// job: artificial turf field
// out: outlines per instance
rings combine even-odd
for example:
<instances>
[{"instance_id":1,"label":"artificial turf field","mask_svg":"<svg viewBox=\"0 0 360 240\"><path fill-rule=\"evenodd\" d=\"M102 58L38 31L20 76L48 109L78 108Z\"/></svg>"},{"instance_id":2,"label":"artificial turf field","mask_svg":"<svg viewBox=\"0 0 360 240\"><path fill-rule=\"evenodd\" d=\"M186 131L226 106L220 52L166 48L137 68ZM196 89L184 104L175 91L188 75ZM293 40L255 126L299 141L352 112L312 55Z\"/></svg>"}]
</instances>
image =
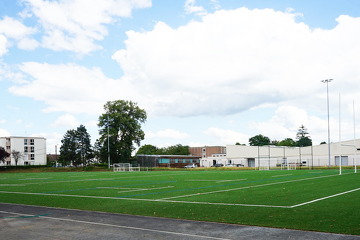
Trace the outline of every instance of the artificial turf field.
<instances>
[{"instance_id":1,"label":"artificial turf field","mask_svg":"<svg viewBox=\"0 0 360 240\"><path fill-rule=\"evenodd\" d=\"M114 172L58 172L36 173L0 173L0 202L98 211L197 220L285 228L360 235L360 174L350 170L344 170L341 176L337 170L303 170L281 171L227 171L223 170L213 171L189 171Z\"/></svg>"}]
</instances>

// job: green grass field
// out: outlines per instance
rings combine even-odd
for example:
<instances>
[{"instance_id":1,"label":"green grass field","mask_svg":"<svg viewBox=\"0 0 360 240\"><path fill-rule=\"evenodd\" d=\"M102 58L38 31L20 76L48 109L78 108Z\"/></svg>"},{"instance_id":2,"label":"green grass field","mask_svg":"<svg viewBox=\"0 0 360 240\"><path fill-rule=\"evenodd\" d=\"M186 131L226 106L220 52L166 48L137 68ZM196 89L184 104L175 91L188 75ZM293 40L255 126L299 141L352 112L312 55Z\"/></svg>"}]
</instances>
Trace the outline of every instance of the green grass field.
<instances>
[{"instance_id":1,"label":"green grass field","mask_svg":"<svg viewBox=\"0 0 360 240\"><path fill-rule=\"evenodd\" d=\"M344 170L343 174L339 176L337 170L260 171L259 171L188 171L111 172L66 172L32 173L0 173L0 202L67 208L151 216L187 219L218 222L308 230L360 235L360 173L355 174L353 170Z\"/></svg>"}]
</instances>

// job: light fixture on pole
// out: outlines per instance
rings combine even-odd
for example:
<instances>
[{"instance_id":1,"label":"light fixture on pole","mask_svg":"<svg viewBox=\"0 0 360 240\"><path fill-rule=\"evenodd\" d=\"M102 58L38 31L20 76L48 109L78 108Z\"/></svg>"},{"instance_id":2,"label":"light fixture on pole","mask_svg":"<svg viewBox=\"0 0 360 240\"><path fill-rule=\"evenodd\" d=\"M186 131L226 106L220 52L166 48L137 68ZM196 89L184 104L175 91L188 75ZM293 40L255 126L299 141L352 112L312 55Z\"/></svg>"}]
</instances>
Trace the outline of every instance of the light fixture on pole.
<instances>
[{"instance_id":1,"label":"light fixture on pole","mask_svg":"<svg viewBox=\"0 0 360 240\"><path fill-rule=\"evenodd\" d=\"M327 111L328 127L328 167L330 167L331 163L331 154L330 147L331 149L330 144L331 144L330 139L330 128L329 111L329 98L328 83L332 81L334 79L324 79L326 80L321 80L321 82L326 83L327 89Z\"/></svg>"}]
</instances>

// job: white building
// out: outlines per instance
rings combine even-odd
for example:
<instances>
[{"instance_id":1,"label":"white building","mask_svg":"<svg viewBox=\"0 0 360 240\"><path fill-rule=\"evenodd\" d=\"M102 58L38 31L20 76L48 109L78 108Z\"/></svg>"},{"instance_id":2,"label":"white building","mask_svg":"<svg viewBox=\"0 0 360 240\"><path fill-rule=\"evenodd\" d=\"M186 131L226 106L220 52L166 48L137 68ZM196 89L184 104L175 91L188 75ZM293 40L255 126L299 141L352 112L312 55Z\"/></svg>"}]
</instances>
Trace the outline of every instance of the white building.
<instances>
[{"instance_id":1,"label":"white building","mask_svg":"<svg viewBox=\"0 0 360 240\"><path fill-rule=\"evenodd\" d=\"M12 165L16 165L15 159L11 153L14 151L20 152L20 157L18 160L17 165L46 165L47 161L46 156L46 139L42 137L22 137L12 136L10 137L0 137L0 146L4 148L10 155L4 162L0 162L0 166L8 165L8 166Z\"/></svg>"},{"instance_id":2,"label":"white building","mask_svg":"<svg viewBox=\"0 0 360 240\"><path fill-rule=\"evenodd\" d=\"M338 166L340 161L340 155L341 157L342 166L360 165L360 139L344 141L330 144L330 159L329 156L329 151L328 144L304 147L265 146L252 146L230 145L226 146L226 158L225 162L220 162L225 165L229 163L236 164L242 164L246 167L253 167L258 168L259 166L278 167L282 165L295 164L299 166Z\"/></svg>"}]
</instances>

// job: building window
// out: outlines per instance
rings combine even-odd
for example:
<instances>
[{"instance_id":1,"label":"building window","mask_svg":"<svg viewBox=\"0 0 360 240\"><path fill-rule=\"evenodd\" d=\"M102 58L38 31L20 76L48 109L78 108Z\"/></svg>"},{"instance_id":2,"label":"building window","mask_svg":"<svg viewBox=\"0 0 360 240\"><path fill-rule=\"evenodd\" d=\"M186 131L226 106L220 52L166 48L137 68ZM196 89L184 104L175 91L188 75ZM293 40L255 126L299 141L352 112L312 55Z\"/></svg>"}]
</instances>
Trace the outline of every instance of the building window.
<instances>
[{"instance_id":1,"label":"building window","mask_svg":"<svg viewBox=\"0 0 360 240\"><path fill-rule=\"evenodd\" d=\"M35 154L30 154L30 160L35 160Z\"/></svg>"},{"instance_id":2,"label":"building window","mask_svg":"<svg viewBox=\"0 0 360 240\"><path fill-rule=\"evenodd\" d=\"M34 145L34 139L30 139L30 145Z\"/></svg>"},{"instance_id":3,"label":"building window","mask_svg":"<svg viewBox=\"0 0 360 240\"><path fill-rule=\"evenodd\" d=\"M27 153L28 151L28 147L26 145L24 148L24 152Z\"/></svg>"},{"instance_id":4,"label":"building window","mask_svg":"<svg viewBox=\"0 0 360 240\"><path fill-rule=\"evenodd\" d=\"M11 161L6 161L6 165L11 165Z\"/></svg>"},{"instance_id":5,"label":"building window","mask_svg":"<svg viewBox=\"0 0 360 240\"><path fill-rule=\"evenodd\" d=\"M10 150L10 146L6 146L6 150Z\"/></svg>"},{"instance_id":6,"label":"building window","mask_svg":"<svg viewBox=\"0 0 360 240\"><path fill-rule=\"evenodd\" d=\"M28 139L24 139L24 145L28 145Z\"/></svg>"},{"instance_id":7,"label":"building window","mask_svg":"<svg viewBox=\"0 0 360 240\"><path fill-rule=\"evenodd\" d=\"M34 147L31 147L31 152L34 152Z\"/></svg>"}]
</instances>

